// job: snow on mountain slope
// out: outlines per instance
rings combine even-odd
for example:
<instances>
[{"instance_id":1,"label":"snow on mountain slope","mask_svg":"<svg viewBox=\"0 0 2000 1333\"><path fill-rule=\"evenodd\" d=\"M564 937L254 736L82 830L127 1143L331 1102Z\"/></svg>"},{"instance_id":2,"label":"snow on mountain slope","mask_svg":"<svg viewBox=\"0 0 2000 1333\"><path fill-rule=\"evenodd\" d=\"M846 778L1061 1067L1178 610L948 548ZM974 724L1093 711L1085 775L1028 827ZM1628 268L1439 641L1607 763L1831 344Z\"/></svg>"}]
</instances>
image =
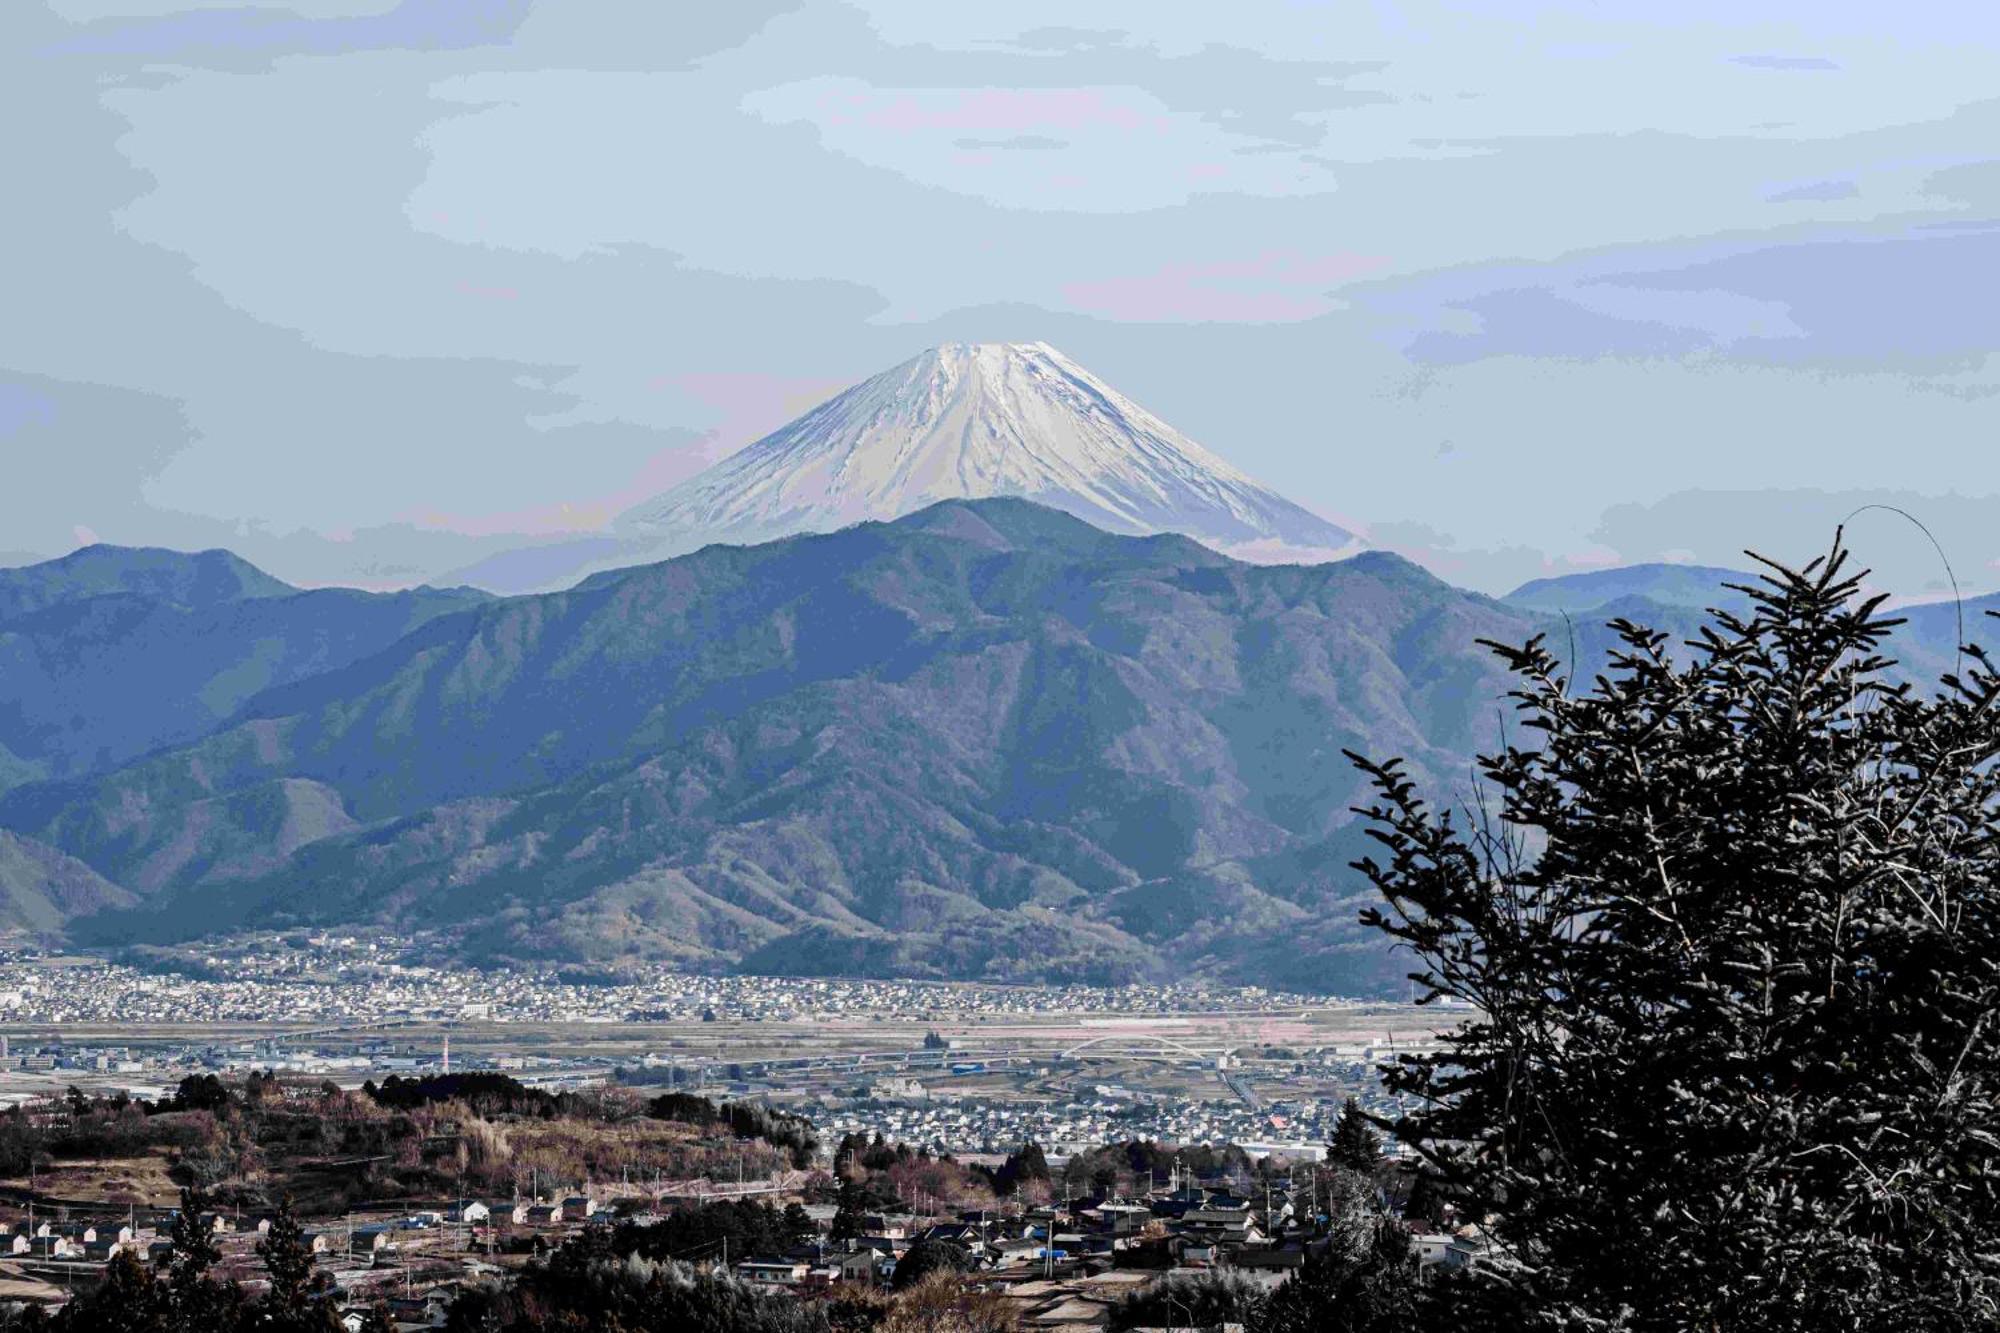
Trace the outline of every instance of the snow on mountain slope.
<instances>
[{"instance_id":1,"label":"snow on mountain slope","mask_svg":"<svg viewBox=\"0 0 2000 1333\"><path fill-rule=\"evenodd\" d=\"M1045 343L1024 344L946 344L850 388L807 414L620 518L621 532L668 555L714 541L744 543L895 518L944 499L1016 496L1044 503L1116 533L1182 533L1237 557L1267 563L1320 562L1361 549L1353 535L1271 491L1190 440Z\"/></svg>"}]
</instances>

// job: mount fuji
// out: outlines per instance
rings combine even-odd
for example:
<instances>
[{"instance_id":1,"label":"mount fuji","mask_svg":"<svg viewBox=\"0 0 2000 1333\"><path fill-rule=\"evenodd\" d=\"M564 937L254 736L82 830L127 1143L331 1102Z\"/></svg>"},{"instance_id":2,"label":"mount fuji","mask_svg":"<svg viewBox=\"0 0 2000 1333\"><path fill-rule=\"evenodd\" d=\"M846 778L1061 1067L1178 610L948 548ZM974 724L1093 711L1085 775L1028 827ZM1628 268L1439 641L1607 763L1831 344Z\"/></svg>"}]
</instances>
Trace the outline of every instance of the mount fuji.
<instances>
[{"instance_id":1,"label":"mount fuji","mask_svg":"<svg viewBox=\"0 0 2000 1333\"><path fill-rule=\"evenodd\" d=\"M1183 534L1235 558L1261 563L1324 563L1362 549L1356 536L1277 494L1205 449L1045 343L942 345L848 389L810 412L619 518L619 536L658 559L716 542L746 544L903 516L945 499L1026 498L1121 535Z\"/></svg>"}]
</instances>

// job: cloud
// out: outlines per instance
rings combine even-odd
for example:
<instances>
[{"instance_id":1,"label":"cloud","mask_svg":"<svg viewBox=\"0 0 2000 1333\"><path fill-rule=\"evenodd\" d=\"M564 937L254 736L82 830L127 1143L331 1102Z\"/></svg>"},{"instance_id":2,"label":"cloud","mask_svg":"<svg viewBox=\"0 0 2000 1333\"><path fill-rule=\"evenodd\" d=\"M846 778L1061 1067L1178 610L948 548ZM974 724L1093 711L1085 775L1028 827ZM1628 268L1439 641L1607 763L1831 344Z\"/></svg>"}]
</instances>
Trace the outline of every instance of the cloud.
<instances>
[{"instance_id":1,"label":"cloud","mask_svg":"<svg viewBox=\"0 0 2000 1333\"><path fill-rule=\"evenodd\" d=\"M1989 215L2000 215L2000 159L1985 158L1981 160L1964 161L1935 171L1924 177L1923 188L1927 194L1962 207L1981 211Z\"/></svg>"},{"instance_id":2,"label":"cloud","mask_svg":"<svg viewBox=\"0 0 2000 1333\"><path fill-rule=\"evenodd\" d=\"M1219 38L1235 25L1213 25L1202 40L1183 42L1130 31L1089 31L1043 25L997 35L980 30L985 17L965 9L887 6L880 12L813 7L773 24L766 36L789 52L811 52L794 78L779 81L772 70L742 105L774 124L811 126L828 149L924 184L1019 208L1133 212L1177 203L1205 190L1283 196L1330 188L1311 155L1345 113L1391 103L1390 95L1366 84L1384 62L1272 53ZM1022 134L1061 141L1061 169L972 158L958 141L1008 138ZM1190 173L1191 162L1228 163L1227 169ZM1179 22L1154 11L1154 28Z\"/></svg>"},{"instance_id":3,"label":"cloud","mask_svg":"<svg viewBox=\"0 0 2000 1333\"><path fill-rule=\"evenodd\" d=\"M1324 136L1324 119L1334 112L1391 103L1384 91L1363 85L1386 66L1378 60L1330 59L1294 51L1285 56L1214 36L1187 42L1182 50L1167 49L1164 41L1134 31L1042 25L1002 38L973 38L956 48L933 41L910 44L944 80L1006 72L1016 84L1097 83L1146 87L1174 112L1189 112L1232 133L1301 149L1318 144ZM1215 33L1240 32L1234 25L1217 25Z\"/></svg>"},{"instance_id":4,"label":"cloud","mask_svg":"<svg viewBox=\"0 0 2000 1333\"><path fill-rule=\"evenodd\" d=\"M1827 551L1836 528L1843 526L1859 567L1871 569L1870 584L1901 597L1928 598L1949 594L1953 575L1966 595L2000 588L2000 552L1991 535L2000 529L2000 495L1966 495L1950 489L1960 478L1909 468L1910 486L1853 488L1689 489L1650 502L1615 505L1604 512L1594 535L1630 560L1652 559L1676 547L1699 563L1741 566L1746 548L1786 562L1800 562ZM1944 561L1926 534L1892 508L1912 516L1937 539Z\"/></svg>"},{"instance_id":5,"label":"cloud","mask_svg":"<svg viewBox=\"0 0 2000 1333\"><path fill-rule=\"evenodd\" d=\"M1499 596L1532 580L1599 569L1618 562L1617 553L1607 548L1586 546L1560 555L1520 541L1483 547L1467 543L1431 525L1418 521L1391 521L1371 524L1364 536L1375 549L1388 550L1410 559L1441 579L1462 587L1473 587Z\"/></svg>"},{"instance_id":6,"label":"cloud","mask_svg":"<svg viewBox=\"0 0 2000 1333\"><path fill-rule=\"evenodd\" d=\"M528 15L531 0L403 0L383 12L315 18L274 8L206 8L136 19L110 18L93 23L44 47L46 54L130 57L224 67L260 66L280 56L329 55L382 49L447 50L505 42Z\"/></svg>"},{"instance_id":7,"label":"cloud","mask_svg":"<svg viewBox=\"0 0 2000 1333\"><path fill-rule=\"evenodd\" d=\"M399 487L418 468L400 472L369 463L366 449L327 458L334 472L313 476L319 460L307 460L295 449L266 450L273 477L212 475L196 443L196 429L181 405L156 395L0 371L0 473L11 479L8 493L33 499L7 510L9 536L23 548L11 562L50 557L95 540L190 549L227 546L289 581L311 586L333 583L389 588L437 578L515 550L533 551L559 538L566 527L599 526L650 488L603 497L596 514L576 514L569 523L538 521L539 515L508 515L504 523L477 514L454 522L436 514L413 514L401 520L316 531L267 499L294 488L337 489L348 480L389 490L383 508L408 503ZM266 501L258 518L183 509L176 468L200 469L195 488L211 487L225 500L233 484ZM560 432L549 446L555 457L588 458L590 430ZM457 492L469 498L479 493L468 485Z\"/></svg>"},{"instance_id":8,"label":"cloud","mask_svg":"<svg viewBox=\"0 0 2000 1333\"><path fill-rule=\"evenodd\" d=\"M32 426L46 426L54 420L56 403L46 392L21 382L0 378L0 441L16 435Z\"/></svg>"},{"instance_id":9,"label":"cloud","mask_svg":"<svg viewBox=\"0 0 2000 1333\"><path fill-rule=\"evenodd\" d=\"M1013 208L1126 213L1180 203L1209 190L1283 197L1330 188L1325 171L1307 166L1295 155L1281 158L1245 153L1263 142L1217 118L1173 107L1150 88L1098 85L1014 88L885 86L854 78L820 77L761 90L744 99L745 108L774 125L810 125L820 142L836 152L921 182ZM1057 144L1045 153L1000 156L963 151L962 140L1023 137Z\"/></svg>"},{"instance_id":10,"label":"cloud","mask_svg":"<svg viewBox=\"0 0 2000 1333\"><path fill-rule=\"evenodd\" d=\"M780 16L800 10L805 0L735 0L712 4L632 3L628 0L535 0L534 8L515 36L511 63L518 67L659 73L694 71L704 62L749 42Z\"/></svg>"},{"instance_id":11,"label":"cloud","mask_svg":"<svg viewBox=\"0 0 2000 1333\"><path fill-rule=\"evenodd\" d=\"M1816 56L1798 56L1771 54L1745 54L1731 57L1730 63L1755 69L1792 72L1823 72L1839 70L1841 66L1833 60Z\"/></svg>"},{"instance_id":12,"label":"cloud","mask_svg":"<svg viewBox=\"0 0 2000 1333\"><path fill-rule=\"evenodd\" d=\"M1712 341L1703 330L1656 320L1633 319L1593 309L1570 292L1538 287L1510 287L1483 293L1454 303L1452 327L1436 327L1417 334L1403 348L1413 360L1432 366L1458 365L1491 356L1570 357L1617 356L1685 356Z\"/></svg>"},{"instance_id":13,"label":"cloud","mask_svg":"<svg viewBox=\"0 0 2000 1333\"><path fill-rule=\"evenodd\" d=\"M189 428L176 403L151 395L0 370L0 474L8 478L7 494L20 499L6 508L9 540L37 550L69 550L74 528L81 523L112 532L148 514L145 486L185 445Z\"/></svg>"},{"instance_id":14,"label":"cloud","mask_svg":"<svg viewBox=\"0 0 2000 1333\"><path fill-rule=\"evenodd\" d=\"M1767 202L1778 203L1809 202L1834 202L1858 197L1861 192L1857 184L1850 180L1836 179L1806 182L1774 189L1764 196Z\"/></svg>"},{"instance_id":15,"label":"cloud","mask_svg":"<svg viewBox=\"0 0 2000 1333\"><path fill-rule=\"evenodd\" d=\"M1996 22L1982 10L1788 3L1777 20L1708 0L1652 11L1571 4L1320 8L1250 0L1223 9L1105 0L1081 30L1064 0L956 7L925 0L758 0L703 7L601 0L449 6L417 0L56 0L0 6L0 117L36 128L11 146L7 187L34 207L0 210L0 294L34 318L0 322L2 529L10 549L64 550L81 524L112 540L245 543L286 577L426 578L531 542L535 566L639 490L667 483L782 419L809 393L864 377L938 339L1048 338L1223 455L1346 525L1417 523L1443 533L1432 556L1481 586L1512 564L1592 558L1599 512L1703 486L1866 489L1909 474L2000 490L1984 460L2000 421L1991 317L1976 296L2000 228L2000 104L1990 100ZM1841 78L1721 61L1767 49L1838 66Z\"/></svg>"},{"instance_id":16,"label":"cloud","mask_svg":"<svg viewBox=\"0 0 2000 1333\"><path fill-rule=\"evenodd\" d=\"M1615 504L1602 511L1594 528L1569 551L1551 551L1520 541L1481 546L1419 521L1376 522L1363 533L1373 545L1405 555L1450 582L1500 594L1531 580L1620 564L1654 562L1748 568L1748 551L1795 565L1826 552L1838 527L1871 587L1905 600L1931 600L1951 594L1953 577L1966 597L2000 588L2000 560L1990 534L2000 527L2000 495L1974 496L1912 488L1797 488L1685 489L1648 502ZM1935 535L1945 558L1929 542Z\"/></svg>"},{"instance_id":17,"label":"cloud","mask_svg":"<svg viewBox=\"0 0 2000 1333\"><path fill-rule=\"evenodd\" d=\"M1035 134L1017 134L1002 138L991 138L961 137L953 141L953 146L962 150L971 151L1006 150L1053 151L1063 149L1069 145L1069 140Z\"/></svg>"},{"instance_id":18,"label":"cloud","mask_svg":"<svg viewBox=\"0 0 2000 1333\"><path fill-rule=\"evenodd\" d=\"M1131 102L1088 87L1069 89L988 89L909 92L851 89L828 101L827 121L838 126L853 123L898 135L939 130L1011 131L1047 127L1078 131L1100 127L1128 131L1160 126L1157 116Z\"/></svg>"},{"instance_id":19,"label":"cloud","mask_svg":"<svg viewBox=\"0 0 2000 1333\"><path fill-rule=\"evenodd\" d=\"M423 72L376 51L290 65L251 77L186 68L164 77L103 81L76 58L42 59L0 42L0 109L49 117L47 127L11 161L15 181L44 204L0 215L8 301L41 314L0 328L0 439L22 515L0 497L0 519L32 549L67 550L79 521L117 542L242 539L272 550L281 574L318 582L336 569L372 579L431 576L526 539L604 526L615 513L710 462L725 413L662 378L778 368L771 329L843 326L879 307L879 297L845 284L795 284L701 272L656 249L594 254L578 261L460 247L410 229L398 203L424 169L416 132L438 114ZM368 97L356 99L350 61L388 60ZM273 541L296 532L331 534L327 542Z\"/></svg>"},{"instance_id":20,"label":"cloud","mask_svg":"<svg viewBox=\"0 0 2000 1333\"><path fill-rule=\"evenodd\" d=\"M1219 320L1246 323L1296 321L1320 315L1335 307L1326 291L1387 265L1385 257L1343 253L1309 255L1270 250L1248 258L1168 264L1148 273L1069 283L1062 293L1074 308L1130 322Z\"/></svg>"},{"instance_id":21,"label":"cloud","mask_svg":"<svg viewBox=\"0 0 2000 1333\"><path fill-rule=\"evenodd\" d=\"M1836 233L1794 243L1741 250L1671 271L1632 275L1623 281L1635 289L1683 293L1718 289L1785 309L1790 327L1753 330L1730 344L1734 355L1783 362L1861 362L1918 369L1952 365L2000 349L2000 306L1963 299L1966 275L2000 270L2000 231L1940 233L1913 230L1892 234Z\"/></svg>"},{"instance_id":22,"label":"cloud","mask_svg":"<svg viewBox=\"0 0 2000 1333\"><path fill-rule=\"evenodd\" d=\"M1947 373L2000 348L2000 307L1962 299L1966 274L1991 272L2000 261L2000 229L1831 228L1771 242L1737 239L1680 245L1625 248L1531 265L1476 267L1356 291L1354 297L1407 328L1403 345L1410 358L1429 365L1454 365L1493 356L1580 357L1663 357L1722 351L1737 359L1778 364L1866 365L1928 374Z\"/></svg>"}]
</instances>

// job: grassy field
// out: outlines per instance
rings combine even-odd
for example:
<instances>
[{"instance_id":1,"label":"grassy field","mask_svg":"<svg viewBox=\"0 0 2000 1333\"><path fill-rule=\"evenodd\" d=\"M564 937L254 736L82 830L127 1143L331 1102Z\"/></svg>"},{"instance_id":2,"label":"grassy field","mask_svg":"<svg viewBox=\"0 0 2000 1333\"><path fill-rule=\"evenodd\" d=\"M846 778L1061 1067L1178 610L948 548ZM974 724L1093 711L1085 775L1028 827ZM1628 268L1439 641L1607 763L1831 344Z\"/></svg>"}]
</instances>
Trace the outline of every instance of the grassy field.
<instances>
[{"instance_id":1,"label":"grassy field","mask_svg":"<svg viewBox=\"0 0 2000 1333\"><path fill-rule=\"evenodd\" d=\"M37 1198L119 1206L171 1206L178 1202L179 1188L168 1178L168 1153L162 1149L139 1156L75 1162L57 1162L35 1173L31 1190ZM26 1176L0 1177L0 1195L25 1199L30 1191L30 1181Z\"/></svg>"}]
</instances>

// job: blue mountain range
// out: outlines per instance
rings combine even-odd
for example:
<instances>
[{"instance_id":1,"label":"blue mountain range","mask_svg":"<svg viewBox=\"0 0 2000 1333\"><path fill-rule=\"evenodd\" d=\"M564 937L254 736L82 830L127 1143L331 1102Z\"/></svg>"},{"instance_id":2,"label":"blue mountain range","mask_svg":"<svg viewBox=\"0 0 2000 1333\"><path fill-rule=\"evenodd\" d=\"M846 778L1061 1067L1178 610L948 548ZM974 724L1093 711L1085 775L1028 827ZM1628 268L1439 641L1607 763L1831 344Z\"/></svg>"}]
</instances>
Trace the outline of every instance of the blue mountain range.
<instances>
[{"instance_id":1,"label":"blue mountain range","mask_svg":"<svg viewBox=\"0 0 2000 1333\"><path fill-rule=\"evenodd\" d=\"M947 501L904 518L599 574L566 591L510 599L434 588L395 594L293 590L229 555L95 549L0 574L1 928L100 946L169 945L227 931L366 924L435 932L441 947L471 959L668 960L693 969L1108 982L1182 975L1355 993L1398 991L1404 966L1355 923L1365 887L1347 864L1364 849L1352 813L1362 788L1342 749L1405 758L1422 788L1460 802L1472 796L1473 756L1500 741L1507 683L1483 641L1547 635L1587 669L1604 658L1614 614L1687 635L1734 575L1667 565L1540 582L1500 600L1458 590L1386 552L1320 565L1244 565L1181 536L1117 536L1024 500ZM1949 668L1956 620L1924 607L1907 633L1920 666Z\"/></svg>"}]
</instances>

